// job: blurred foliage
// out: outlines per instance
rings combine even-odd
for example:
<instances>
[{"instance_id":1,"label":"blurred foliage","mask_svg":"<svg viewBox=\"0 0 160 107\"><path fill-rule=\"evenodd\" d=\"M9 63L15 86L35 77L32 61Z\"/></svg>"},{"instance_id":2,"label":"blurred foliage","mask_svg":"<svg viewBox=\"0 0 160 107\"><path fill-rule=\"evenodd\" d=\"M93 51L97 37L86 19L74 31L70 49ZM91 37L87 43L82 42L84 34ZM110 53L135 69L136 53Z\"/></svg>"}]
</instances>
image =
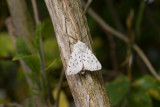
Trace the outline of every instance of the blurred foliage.
<instances>
[{"instance_id":1,"label":"blurred foliage","mask_svg":"<svg viewBox=\"0 0 160 107\"><path fill-rule=\"evenodd\" d=\"M60 74L62 70L62 64L59 51L57 41L54 32L51 19L50 20L49 15L47 9L45 5L44 0L39 0L37 1L41 23L36 26L35 32L35 36L36 40L34 44L35 50L32 55L30 51L24 40L20 37L17 41L17 55L15 55L16 52L11 39L8 34L7 29L5 26L4 22L9 15L9 12L7 8L6 0L1 0L0 3L0 103L6 103L15 102L22 103L25 99L29 99L29 106L33 106L33 100L29 93L30 92L27 84L25 78L24 73L18 61L11 61L22 59L36 74L25 74L29 76L33 81L37 81L36 75L39 77L37 84L41 87L42 91L45 91L45 81L40 71L46 72L49 83L48 83L52 91L52 97L56 99L57 88L57 84L59 80ZM105 32L93 18L86 14L88 22L94 45L94 52L101 63L103 67L102 72L104 78L106 90L107 90L109 97L113 106L122 107L126 106L129 107L160 107L160 84L149 72L145 65L136 53L126 44L114 36L111 42L108 37L112 35ZM129 1L123 0L113 0L112 5L115 10L115 14L117 14L124 31L119 31L124 33L129 39L133 39L132 42L136 43L140 46L155 68L160 75L160 17L159 13L160 7L160 0L154 0L150 3L144 2L144 0L133 0ZM102 0L100 1L94 1L91 5L94 10L111 26L117 30L120 30L117 26L116 19L113 15L113 10L109 8L107 0ZM62 85L62 89L60 97L60 107L68 107L73 100L67 84L66 79L65 79ZM40 37L42 37L43 42L45 59L46 65L44 69L42 67L42 62L40 44ZM133 54L133 59L132 63L130 67L131 71L128 70L128 66L126 63L126 59L130 59L128 54ZM114 71L114 67L111 58L114 51L116 57L114 63L118 63L117 64L118 71ZM32 17L34 17L33 14L31 3L30 1L25 1L27 2L29 11L32 13ZM128 77L128 72L132 73L130 77ZM132 17L128 17L131 13L132 9ZM42 80L44 84L39 84ZM31 94L37 94L36 92Z\"/></svg>"},{"instance_id":2,"label":"blurred foliage","mask_svg":"<svg viewBox=\"0 0 160 107\"><path fill-rule=\"evenodd\" d=\"M152 107L152 103L151 99L148 94L147 94L144 92L136 92L138 93L134 93L130 95L129 96L129 107Z\"/></svg>"},{"instance_id":3,"label":"blurred foliage","mask_svg":"<svg viewBox=\"0 0 160 107\"><path fill-rule=\"evenodd\" d=\"M129 79L127 77L123 76L118 76L120 77L117 77L114 81L109 83L106 85L106 89L108 93L109 97L111 101L111 103L113 106L119 103L124 97L127 93L129 89L130 85Z\"/></svg>"},{"instance_id":4,"label":"blurred foliage","mask_svg":"<svg viewBox=\"0 0 160 107\"><path fill-rule=\"evenodd\" d=\"M65 94L62 90L60 93L59 106L60 107L69 107L69 103ZM58 91L56 87L52 92L53 97L56 99L57 97L57 93Z\"/></svg>"},{"instance_id":5,"label":"blurred foliage","mask_svg":"<svg viewBox=\"0 0 160 107\"><path fill-rule=\"evenodd\" d=\"M133 84L133 88L134 88L139 91L142 91L148 94L150 97L155 98L155 99L160 101L160 92L159 83L155 80L156 79L148 75L146 75L142 77L141 78L136 80Z\"/></svg>"},{"instance_id":6,"label":"blurred foliage","mask_svg":"<svg viewBox=\"0 0 160 107\"><path fill-rule=\"evenodd\" d=\"M16 54L15 53L14 47L12 43L11 39L8 35L7 33L3 32L1 32L0 35L0 56L2 57L6 57L12 55ZM5 44L5 45L4 46L4 44Z\"/></svg>"}]
</instances>

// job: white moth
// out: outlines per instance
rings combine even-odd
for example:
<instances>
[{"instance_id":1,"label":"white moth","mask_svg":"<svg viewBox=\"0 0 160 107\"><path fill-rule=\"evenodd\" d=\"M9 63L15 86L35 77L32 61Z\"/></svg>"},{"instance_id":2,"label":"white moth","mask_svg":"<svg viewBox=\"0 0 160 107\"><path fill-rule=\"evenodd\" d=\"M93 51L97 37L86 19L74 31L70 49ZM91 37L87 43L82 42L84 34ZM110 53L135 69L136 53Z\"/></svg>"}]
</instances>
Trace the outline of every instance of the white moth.
<instances>
[{"instance_id":1,"label":"white moth","mask_svg":"<svg viewBox=\"0 0 160 107\"><path fill-rule=\"evenodd\" d=\"M78 41L75 45L74 43L73 49L73 53L72 51L71 56L69 60L66 72L67 72L67 75L76 74L80 72L81 70L85 71L83 70L95 71L100 70L102 67L100 63L92 52L86 45L86 44L80 41Z\"/></svg>"}]
</instances>

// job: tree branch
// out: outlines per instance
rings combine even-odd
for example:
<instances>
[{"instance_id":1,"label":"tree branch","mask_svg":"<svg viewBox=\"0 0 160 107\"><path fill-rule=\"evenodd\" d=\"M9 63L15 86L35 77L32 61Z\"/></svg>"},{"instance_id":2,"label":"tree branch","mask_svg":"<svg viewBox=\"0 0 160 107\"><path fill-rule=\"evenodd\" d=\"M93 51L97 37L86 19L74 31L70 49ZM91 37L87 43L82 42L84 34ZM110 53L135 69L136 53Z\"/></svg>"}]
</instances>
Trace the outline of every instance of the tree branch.
<instances>
[{"instance_id":1,"label":"tree branch","mask_svg":"<svg viewBox=\"0 0 160 107\"><path fill-rule=\"evenodd\" d=\"M80 0L60 0L62 1L56 0L45 0L54 28L60 51L61 58L63 63L64 70L66 70L67 64L69 60L73 45L71 45L76 43L76 39L80 38L90 49L92 49L91 44L91 39L88 26L85 15L83 13L81 2ZM87 106L94 107L96 106L101 107L110 107L110 105L108 97L105 90L103 81L102 76L98 71L96 72L85 72L85 75L80 74L72 75L66 75L67 80L71 90L75 103L77 107L89 107ZM82 40L82 38L86 38L84 39Z\"/></svg>"},{"instance_id":2,"label":"tree branch","mask_svg":"<svg viewBox=\"0 0 160 107\"><path fill-rule=\"evenodd\" d=\"M35 21L37 26L38 22L39 24L39 16L37 7L36 0L31 0L33 9Z\"/></svg>"},{"instance_id":3,"label":"tree branch","mask_svg":"<svg viewBox=\"0 0 160 107\"><path fill-rule=\"evenodd\" d=\"M126 43L130 42L129 41L124 34L121 33L117 31L111 27L106 23L102 20L104 19L102 19L91 9L89 9L88 12L100 25L103 29L109 32L115 36L122 40ZM141 58L151 73L159 82L160 80L160 76L159 76L154 68L148 59L140 48L135 44L132 45L133 48Z\"/></svg>"},{"instance_id":4,"label":"tree branch","mask_svg":"<svg viewBox=\"0 0 160 107\"><path fill-rule=\"evenodd\" d=\"M84 13L85 15L90 6L93 0L88 0L87 4L86 5L84 11Z\"/></svg>"}]
</instances>

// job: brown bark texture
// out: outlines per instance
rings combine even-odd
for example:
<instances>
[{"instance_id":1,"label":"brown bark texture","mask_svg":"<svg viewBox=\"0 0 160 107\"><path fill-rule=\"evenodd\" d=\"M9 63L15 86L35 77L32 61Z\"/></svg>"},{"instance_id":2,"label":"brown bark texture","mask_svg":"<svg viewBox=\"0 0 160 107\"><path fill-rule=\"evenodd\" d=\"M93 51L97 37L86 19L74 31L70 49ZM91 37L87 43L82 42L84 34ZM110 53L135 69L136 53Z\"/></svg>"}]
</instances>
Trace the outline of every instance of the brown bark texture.
<instances>
[{"instance_id":1,"label":"brown bark texture","mask_svg":"<svg viewBox=\"0 0 160 107\"><path fill-rule=\"evenodd\" d=\"M33 20L32 19L29 12L28 13L27 7L25 1L26 0L7 0L7 1L11 16L12 17L6 20L6 25L8 29L9 35L11 36L13 43L16 49L16 41L19 36L23 38L29 47L32 52L33 52L34 49L33 48L34 35L35 35L34 28ZM33 93L37 87L32 81L30 77L26 74L28 73L32 73L31 69L26 65L25 64L21 59L20 62L20 63L22 67L24 72L27 72L25 73L24 73L28 83L29 87ZM38 96L33 96L34 102L34 107L46 107L46 105L42 99Z\"/></svg>"},{"instance_id":2,"label":"brown bark texture","mask_svg":"<svg viewBox=\"0 0 160 107\"><path fill-rule=\"evenodd\" d=\"M59 47L60 51L60 53L64 68L66 71L67 63L69 60L72 50L74 44L79 40L83 41L92 51L92 42L87 22L85 15L83 14L82 5L80 0L45 0L47 7L51 17L55 32ZM74 75L66 75L67 80L71 90L75 103L77 107L110 107L110 103L106 91L104 87L104 83L100 71L91 72L87 71L86 71L84 75L80 74L81 73Z\"/></svg>"}]
</instances>

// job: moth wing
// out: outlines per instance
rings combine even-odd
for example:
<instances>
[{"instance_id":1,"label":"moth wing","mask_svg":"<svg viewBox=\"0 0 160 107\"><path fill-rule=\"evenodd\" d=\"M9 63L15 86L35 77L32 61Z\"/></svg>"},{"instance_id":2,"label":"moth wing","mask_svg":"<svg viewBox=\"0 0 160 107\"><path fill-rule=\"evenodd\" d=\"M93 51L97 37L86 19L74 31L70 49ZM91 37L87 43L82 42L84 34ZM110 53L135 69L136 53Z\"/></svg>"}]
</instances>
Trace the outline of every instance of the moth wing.
<instances>
[{"instance_id":1,"label":"moth wing","mask_svg":"<svg viewBox=\"0 0 160 107\"><path fill-rule=\"evenodd\" d=\"M88 47L86 47L86 51L84 52L82 56L83 58L84 69L91 71L96 71L101 69L102 67L100 63L96 57Z\"/></svg>"},{"instance_id":2,"label":"moth wing","mask_svg":"<svg viewBox=\"0 0 160 107\"><path fill-rule=\"evenodd\" d=\"M66 72L67 72L67 75L76 74L80 72L82 70L83 66L82 59L82 55L80 51L79 53L79 49L74 47L73 50L73 51L69 60Z\"/></svg>"}]
</instances>

